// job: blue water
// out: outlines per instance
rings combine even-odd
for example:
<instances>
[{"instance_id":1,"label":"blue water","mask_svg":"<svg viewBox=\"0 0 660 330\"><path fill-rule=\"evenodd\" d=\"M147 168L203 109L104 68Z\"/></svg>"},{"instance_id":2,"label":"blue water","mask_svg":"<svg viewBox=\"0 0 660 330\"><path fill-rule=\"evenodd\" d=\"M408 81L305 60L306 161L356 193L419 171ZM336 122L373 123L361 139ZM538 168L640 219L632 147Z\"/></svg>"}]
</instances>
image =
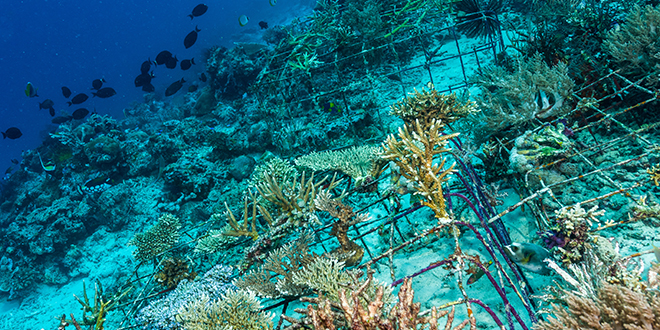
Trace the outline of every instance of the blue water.
<instances>
[{"instance_id":1,"label":"blue water","mask_svg":"<svg viewBox=\"0 0 660 330\"><path fill-rule=\"evenodd\" d=\"M185 72L178 68L171 70L161 67L155 69L156 78L152 81L157 93L162 94L167 86L182 77L193 82L204 69L201 59L203 50L216 45L231 47L235 41L258 41L262 32L257 23L262 20L268 22L270 26L283 23L303 7L310 8L316 2L312 0L280 0L272 7L267 0L219 1L205 1L209 8L205 14L192 20L187 16L201 0L164 1L147 0L139 1L50 1L44 0L22 1L3 2L0 21L0 132L10 127L17 127L24 133L21 138L14 140L0 138L0 177L11 164L12 157L20 160L21 150L36 148L46 136L57 128L47 110L39 110L38 103L48 98L53 100L57 115L71 112L80 107L121 118L123 109L135 101L142 101L144 93L132 83L139 73L141 63L150 57L152 61L161 50L170 50L180 60L195 57L197 65ZM91 81L98 78L106 79L105 87L113 87L118 94L108 99L90 98ZM84 104L68 107L61 91L62 86L68 86L74 94L86 92L90 97ZM188 49L184 49L183 38L197 26L202 30L195 45ZM24 92L28 81L38 88L38 98L28 98ZM251 19L245 27L238 26L238 17L243 14Z\"/></svg>"}]
</instances>

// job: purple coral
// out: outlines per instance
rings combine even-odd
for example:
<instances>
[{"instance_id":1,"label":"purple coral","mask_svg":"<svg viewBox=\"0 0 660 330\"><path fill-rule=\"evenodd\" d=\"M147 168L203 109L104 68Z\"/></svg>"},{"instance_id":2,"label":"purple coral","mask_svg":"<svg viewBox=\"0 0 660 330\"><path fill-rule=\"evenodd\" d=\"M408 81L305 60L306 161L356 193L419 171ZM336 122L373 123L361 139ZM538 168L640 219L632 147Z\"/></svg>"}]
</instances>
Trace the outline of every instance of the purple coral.
<instances>
[{"instance_id":1,"label":"purple coral","mask_svg":"<svg viewBox=\"0 0 660 330\"><path fill-rule=\"evenodd\" d=\"M563 234L558 232L554 230L549 230L545 232L537 232L541 237L543 241L545 247L549 249L556 247L564 247L566 244L566 240Z\"/></svg>"}]
</instances>

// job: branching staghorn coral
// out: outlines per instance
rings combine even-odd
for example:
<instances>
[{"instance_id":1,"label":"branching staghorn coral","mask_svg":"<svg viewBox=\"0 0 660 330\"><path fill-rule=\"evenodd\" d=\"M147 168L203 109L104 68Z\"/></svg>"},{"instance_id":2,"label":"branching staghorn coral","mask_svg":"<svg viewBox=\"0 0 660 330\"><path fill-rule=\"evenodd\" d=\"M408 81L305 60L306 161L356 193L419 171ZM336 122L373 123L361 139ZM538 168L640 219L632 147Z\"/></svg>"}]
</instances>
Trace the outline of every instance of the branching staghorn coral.
<instances>
[{"instance_id":1,"label":"branching staghorn coral","mask_svg":"<svg viewBox=\"0 0 660 330\"><path fill-rule=\"evenodd\" d=\"M340 289L337 294L338 301L333 300L324 295L320 295L316 298L302 298L301 301L312 303L305 309L296 309L296 312L306 315L303 319L297 319L282 315L284 319L293 324L285 329L312 328L316 330L353 329L373 330L424 329L434 330L438 329L438 320L447 314L447 319L443 328L460 330L469 324L476 327L475 319L471 318L452 328L454 317L454 307L449 311L439 311L433 306L430 316L420 316L421 304L413 302L414 296L411 279L406 279L398 293L398 301L390 308L391 287L372 284L373 279L369 271L366 281L351 285L346 289Z\"/></svg>"},{"instance_id":2,"label":"branching staghorn coral","mask_svg":"<svg viewBox=\"0 0 660 330\"><path fill-rule=\"evenodd\" d=\"M255 240L259 237L256 227L257 213L257 209L259 206L253 194L248 190L249 195L252 201L251 212L248 208L248 200L246 196L244 199L244 207L242 224L239 224L235 217L226 203L225 202L227 220L232 229L224 231L223 234L229 236L236 236L234 237L247 236ZM265 218L272 226L271 218Z\"/></svg>"},{"instance_id":3,"label":"branching staghorn coral","mask_svg":"<svg viewBox=\"0 0 660 330\"><path fill-rule=\"evenodd\" d=\"M320 188L328 178L326 177L315 183L313 174L306 180L304 171L300 178L296 177L291 181L279 183L272 177L268 174L264 174L264 182L257 185L257 189L262 197L276 206L278 214L274 218L266 208L257 205L262 216L270 223L275 226L286 224L297 226L301 225L305 226L311 221L318 222L318 219L314 212L315 210L314 200L321 189L333 190L342 180L336 180L336 175L334 175L326 187Z\"/></svg>"},{"instance_id":4,"label":"branching staghorn coral","mask_svg":"<svg viewBox=\"0 0 660 330\"><path fill-rule=\"evenodd\" d=\"M350 227L356 224L370 219L369 214L357 214L353 211L353 207L348 206L344 204L337 199L332 199L331 194L326 190L322 190L316 197L314 202L318 210L325 211L339 220L333 224L330 235L337 237L341 247L334 251L349 257L344 261L347 266L354 266L359 264L364 254L364 250L357 244L348 237L348 231Z\"/></svg>"},{"instance_id":5,"label":"branching staghorn coral","mask_svg":"<svg viewBox=\"0 0 660 330\"><path fill-rule=\"evenodd\" d=\"M443 122L433 119L427 128L420 124L419 120L415 121L414 125L405 125L403 129L399 127L399 140L391 134L383 145L384 150L380 155L385 159L394 162L401 170L401 174L407 179L415 183L415 194L420 195L423 199L421 203L433 210L436 218L441 222L446 223L450 221L446 208L442 187L443 183L449 180L448 175L452 173L455 163L445 169L446 160L442 155L451 150L447 148L448 140L459 135L457 133L442 135Z\"/></svg>"},{"instance_id":6,"label":"branching staghorn coral","mask_svg":"<svg viewBox=\"0 0 660 330\"><path fill-rule=\"evenodd\" d=\"M307 167L314 171L335 170L340 171L350 176L355 182L356 187L361 186L363 182L372 180L376 175L375 171L377 168L376 163L379 159L378 155L379 147L371 146L355 146L348 149L336 151L315 152L299 157L295 161L295 165Z\"/></svg>"},{"instance_id":7,"label":"branching staghorn coral","mask_svg":"<svg viewBox=\"0 0 660 330\"><path fill-rule=\"evenodd\" d=\"M150 260L173 247L178 242L180 237L179 230L181 227L180 220L175 216L171 214L163 214L158 220L156 224L145 232L136 234L127 245L133 245L138 248L132 253L138 261L142 262Z\"/></svg>"},{"instance_id":8,"label":"branching staghorn coral","mask_svg":"<svg viewBox=\"0 0 660 330\"><path fill-rule=\"evenodd\" d=\"M470 101L462 102L455 93L449 94L440 94L435 88L433 84L429 83L428 90L424 89L421 92L416 90L407 97L391 106L391 114L395 115L403 119L406 124L413 125L416 120L420 120L422 127L426 128L431 126L432 120L441 121L445 124L450 124L459 119L479 111L474 102Z\"/></svg>"},{"instance_id":9,"label":"branching staghorn coral","mask_svg":"<svg viewBox=\"0 0 660 330\"><path fill-rule=\"evenodd\" d=\"M292 279L296 272L300 271L318 257L309 252L309 244L313 242L313 235L310 231L301 235L297 240L271 252L265 260L263 265L257 269L249 272L233 282L239 288L252 291L261 297L274 299L284 297L296 297L307 293L310 291L309 287L294 283Z\"/></svg>"}]
</instances>

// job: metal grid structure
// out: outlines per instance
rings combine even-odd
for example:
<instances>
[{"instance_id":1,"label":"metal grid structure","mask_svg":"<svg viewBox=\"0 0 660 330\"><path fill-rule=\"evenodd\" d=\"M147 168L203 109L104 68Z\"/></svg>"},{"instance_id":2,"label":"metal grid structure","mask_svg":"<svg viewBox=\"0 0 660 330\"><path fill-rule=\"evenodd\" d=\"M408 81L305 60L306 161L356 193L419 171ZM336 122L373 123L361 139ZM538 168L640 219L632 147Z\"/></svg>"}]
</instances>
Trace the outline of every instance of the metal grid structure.
<instances>
[{"instance_id":1,"label":"metal grid structure","mask_svg":"<svg viewBox=\"0 0 660 330\"><path fill-rule=\"evenodd\" d=\"M405 279L431 273L457 277L455 291L463 292L456 297L446 299L440 307L467 305L463 318L473 312L470 306L478 305L490 318L484 322L498 328L504 327L528 329L537 318L537 310L530 298L531 288L524 276L503 253L502 246L511 243L502 217L524 205L528 206L538 220L539 228L547 227L551 217L544 209L542 197L548 195L555 199L568 184L596 176L611 183L611 189L597 197L580 199L579 203L588 203L608 199L617 194L623 195L631 203L635 203L633 194L640 195L650 179L641 177L635 184L619 184L607 175L643 158L658 152L658 145L642 135L658 127L660 122L651 123L637 130L631 129L621 118L624 114L658 100L658 92L645 88L638 82L630 81L615 71L576 91L577 100L586 99L583 92L616 80L620 88L600 97L586 106L595 113L575 133L604 125L615 125L628 133L622 136L614 136L606 141L601 141L550 163L538 165L536 169L547 168L568 160L584 163L590 170L562 181L549 184L539 190L531 190L524 176L516 177L522 201L499 211L492 204L492 195L468 159L468 151L458 138L451 140L455 151L447 156L458 164L454 178L446 188L446 197L450 211L456 210L459 205L470 210L475 222L461 220L455 222L474 240L482 243L481 252L496 262L495 270L485 272L492 286L488 289L504 304L497 308L477 298L473 290L463 286L460 271L451 265L458 262L446 255L438 255L425 266L412 272L400 271L396 269L411 251L436 248L442 241L455 241L458 249L461 238L449 236L437 240L446 226L433 224L428 215L419 212L425 209L418 203L392 203L392 196L366 195L351 192L346 200L359 204L359 211L383 215L352 227L353 239L363 247L366 253L359 268L373 267L378 264L386 266L394 287ZM416 64L396 62L396 66L383 69L378 74L401 76L423 71L441 92L452 92L468 86L467 77L482 64L482 56L494 56L502 47L501 32L466 51L460 44L465 40L458 37L455 26L428 29L397 38L398 33L376 48L364 49L350 56L339 58L334 50L319 57L335 59L305 72L289 75L284 74L288 53L277 54L269 63L267 71L269 77L257 82L257 96L264 107L282 103L292 107L315 103L319 98L330 96L343 101L346 108L350 109L349 93L367 93L374 89L373 79L365 79L367 84L350 82L339 69L344 63L357 60L366 61L370 53L385 51L396 57L397 44L412 43L425 53L424 61ZM633 140L642 143L644 150L640 154L604 167L598 167L593 160L597 153L621 147ZM420 38L443 33L451 37L452 50L438 56L429 56L433 52ZM462 75L453 81L445 81L434 75L434 68L450 61L459 61ZM314 229L318 239L315 245L318 250L329 250L333 238L328 234L331 224ZM287 85L301 80L309 80L313 92L305 95L287 94ZM137 300L119 307L129 323L140 301L157 297L159 293L149 295L145 293ZM338 84L325 89L313 86L315 74L333 74ZM645 99L619 109L627 92L634 92ZM284 300L272 303L266 309L286 313L291 301ZM367 77L373 76L377 68L366 64L355 74ZM604 109L597 108L599 102L619 97L622 101ZM415 86L401 78L401 98ZM387 245L373 245L379 236L386 237ZM465 65L466 58L472 58L477 67L470 68ZM501 143L500 147L505 150L512 148L511 141ZM153 279L153 274L139 275L138 279ZM246 238L237 242L236 248L248 242ZM128 329L136 327L128 325L120 329ZM380 181L389 179L383 176Z\"/></svg>"}]
</instances>

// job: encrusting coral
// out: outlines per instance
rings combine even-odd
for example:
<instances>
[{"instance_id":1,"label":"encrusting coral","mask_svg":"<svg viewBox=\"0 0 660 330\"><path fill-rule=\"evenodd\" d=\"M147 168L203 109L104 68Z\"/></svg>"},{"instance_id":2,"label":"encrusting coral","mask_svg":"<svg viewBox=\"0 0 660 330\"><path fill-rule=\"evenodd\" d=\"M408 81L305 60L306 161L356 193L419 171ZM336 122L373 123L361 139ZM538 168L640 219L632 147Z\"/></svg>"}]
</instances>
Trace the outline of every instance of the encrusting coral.
<instances>
[{"instance_id":1,"label":"encrusting coral","mask_svg":"<svg viewBox=\"0 0 660 330\"><path fill-rule=\"evenodd\" d=\"M192 268L192 265L188 261L176 258L171 258L164 261L161 269L155 276L156 281L163 286L169 289L175 288L182 280L194 280L197 274Z\"/></svg>"},{"instance_id":2,"label":"encrusting coral","mask_svg":"<svg viewBox=\"0 0 660 330\"><path fill-rule=\"evenodd\" d=\"M158 220L156 224L145 232L136 234L128 244L133 245L137 247L133 254L138 261L142 262L150 260L171 248L178 242L180 237L179 230L181 227L180 220L175 216L171 214L163 214Z\"/></svg>"}]
</instances>

